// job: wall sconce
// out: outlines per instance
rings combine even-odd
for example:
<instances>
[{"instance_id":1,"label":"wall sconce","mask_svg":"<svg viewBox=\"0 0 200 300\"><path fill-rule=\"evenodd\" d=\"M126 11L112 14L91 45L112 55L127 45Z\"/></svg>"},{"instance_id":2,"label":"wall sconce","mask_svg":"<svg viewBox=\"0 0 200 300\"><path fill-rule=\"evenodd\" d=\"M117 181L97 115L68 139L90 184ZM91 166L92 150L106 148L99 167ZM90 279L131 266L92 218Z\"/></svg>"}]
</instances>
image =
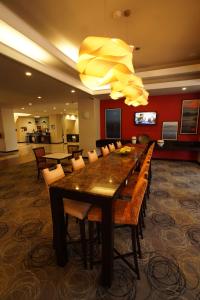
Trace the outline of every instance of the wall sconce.
<instances>
[{"instance_id":1,"label":"wall sconce","mask_svg":"<svg viewBox=\"0 0 200 300\"><path fill-rule=\"evenodd\" d=\"M77 118L77 116L72 114L67 114L69 115L66 115L65 119L70 120L76 120Z\"/></svg>"}]
</instances>

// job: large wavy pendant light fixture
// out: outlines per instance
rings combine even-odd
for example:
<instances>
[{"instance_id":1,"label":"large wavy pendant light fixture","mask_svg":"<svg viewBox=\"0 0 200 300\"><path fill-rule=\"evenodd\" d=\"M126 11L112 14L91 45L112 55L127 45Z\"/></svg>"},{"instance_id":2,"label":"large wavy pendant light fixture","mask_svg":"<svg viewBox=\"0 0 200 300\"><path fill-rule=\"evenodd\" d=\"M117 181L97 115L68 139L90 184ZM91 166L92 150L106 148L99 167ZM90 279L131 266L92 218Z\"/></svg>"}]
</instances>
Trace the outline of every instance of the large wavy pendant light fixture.
<instances>
[{"instance_id":1,"label":"large wavy pendant light fixture","mask_svg":"<svg viewBox=\"0 0 200 300\"><path fill-rule=\"evenodd\" d=\"M130 46L120 39L101 37L97 37L89 36L82 43L79 52L79 57L77 65L78 70L80 73L80 78L84 85L89 88L94 90L107 84L110 84L111 90L111 98L116 100L125 96L125 103L128 105L138 106L139 105L147 105L148 94L144 89L141 79L135 75L132 60L132 50Z\"/></svg>"}]
</instances>

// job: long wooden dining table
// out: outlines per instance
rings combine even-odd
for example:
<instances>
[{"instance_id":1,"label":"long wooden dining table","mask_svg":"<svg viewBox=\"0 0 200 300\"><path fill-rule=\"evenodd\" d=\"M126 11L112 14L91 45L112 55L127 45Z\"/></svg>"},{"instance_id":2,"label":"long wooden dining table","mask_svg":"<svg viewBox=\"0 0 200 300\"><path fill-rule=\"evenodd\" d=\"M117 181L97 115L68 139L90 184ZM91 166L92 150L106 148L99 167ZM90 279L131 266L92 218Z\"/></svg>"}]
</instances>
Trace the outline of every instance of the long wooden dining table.
<instances>
[{"instance_id":1,"label":"long wooden dining table","mask_svg":"<svg viewBox=\"0 0 200 300\"><path fill-rule=\"evenodd\" d=\"M113 244L114 240L113 235L113 202L117 197L121 188L132 171L135 167L146 147L145 145L132 145L132 151L126 155L122 155L117 152L113 152L105 157L100 158L95 162L87 165L82 169L71 174L51 185L50 190L51 209L52 213L54 249L56 254L57 264L64 267L68 260L65 220L64 215L63 199L67 198L79 201L88 202L100 207L102 211L102 259L101 282L102 286L111 286L113 274Z\"/></svg>"}]
</instances>

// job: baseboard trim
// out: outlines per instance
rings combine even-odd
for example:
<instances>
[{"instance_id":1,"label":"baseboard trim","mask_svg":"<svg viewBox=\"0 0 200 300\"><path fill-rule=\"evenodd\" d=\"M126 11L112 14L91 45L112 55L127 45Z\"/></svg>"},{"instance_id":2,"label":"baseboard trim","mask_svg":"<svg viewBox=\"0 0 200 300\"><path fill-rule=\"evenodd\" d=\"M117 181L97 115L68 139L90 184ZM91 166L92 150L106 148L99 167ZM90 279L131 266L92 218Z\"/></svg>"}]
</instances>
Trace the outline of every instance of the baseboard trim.
<instances>
[{"instance_id":1,"label":"baseboard trim","mask_svg":"<svg viewBox=\"0 0 200 300\"><path fill-rule=\"evenodd\" d=\"M17 148L16 150L4 151L0 151L0 153L9 153L18 152L19 150Z\"/></svg>"}]
</instances>

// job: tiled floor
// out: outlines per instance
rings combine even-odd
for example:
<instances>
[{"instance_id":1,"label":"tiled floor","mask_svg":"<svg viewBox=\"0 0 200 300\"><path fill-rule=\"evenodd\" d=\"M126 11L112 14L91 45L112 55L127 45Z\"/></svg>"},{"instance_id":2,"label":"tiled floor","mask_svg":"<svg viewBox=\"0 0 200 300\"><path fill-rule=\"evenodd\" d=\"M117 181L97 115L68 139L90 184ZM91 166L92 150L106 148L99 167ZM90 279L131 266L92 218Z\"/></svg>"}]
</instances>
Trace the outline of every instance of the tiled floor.
<instances>
[{"instance_id":1,"label":"tiled floor","mask_svg":"<svg viewBox=\"0 0 200 300\"><path fill-rule=\"evenodd\" d=\"M19 151L14 152L5 154L5 153L0 154L0 163L1 165L4 161L4 165L8 165L19 164L29 162L35 160L34 154L32 150L33 148L43 146L45 147L45 151L48 153L59 152L67 152L67 144L31 144L19 143L18 146Z\"/></svg>"}]
</instances>

